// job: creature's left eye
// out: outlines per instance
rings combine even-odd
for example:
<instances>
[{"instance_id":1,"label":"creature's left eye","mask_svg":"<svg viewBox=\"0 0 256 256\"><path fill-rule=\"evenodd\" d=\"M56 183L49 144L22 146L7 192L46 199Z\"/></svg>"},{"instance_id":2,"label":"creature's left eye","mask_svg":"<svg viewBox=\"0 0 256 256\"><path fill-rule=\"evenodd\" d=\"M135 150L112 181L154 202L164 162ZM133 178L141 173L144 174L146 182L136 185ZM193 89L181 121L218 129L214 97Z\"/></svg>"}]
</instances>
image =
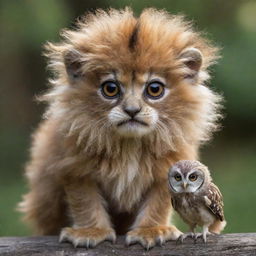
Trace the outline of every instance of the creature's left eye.
<instances>
[{"instance_id":1,"label":"creature's left eye","mask_svg":"<svg viewBox=\"0 0 256 256\"><path fill-rule=\"evenodd\" d=\"M145 95L150 98L155 100L161 98L164 94L164 86L161 82L157 81L153 81L149 83L148 83L145 90Z\"/></svg>"},{"instance_id":2,"label":"creature's left eye","mask_svg":"<svg viewBox=\"0 0 256 256\"><path fill-rule=\"evenodd\" d=\"M102 93L104 97L111 99L118 97L120 93L120 88L117 82L113 81L106 81L101 85L102 91Z\"/></svg>"},{"instance_id":3,"label":"creature's left eye","mask_svg":"<svg viewBox=\"0 0 256 256\"><path fill-rule=\"evenodd\" d=\"M196 181L198 177L196 174L190 174L189 176L189 180L192 181Z\"/></svg>"}]
</instances>

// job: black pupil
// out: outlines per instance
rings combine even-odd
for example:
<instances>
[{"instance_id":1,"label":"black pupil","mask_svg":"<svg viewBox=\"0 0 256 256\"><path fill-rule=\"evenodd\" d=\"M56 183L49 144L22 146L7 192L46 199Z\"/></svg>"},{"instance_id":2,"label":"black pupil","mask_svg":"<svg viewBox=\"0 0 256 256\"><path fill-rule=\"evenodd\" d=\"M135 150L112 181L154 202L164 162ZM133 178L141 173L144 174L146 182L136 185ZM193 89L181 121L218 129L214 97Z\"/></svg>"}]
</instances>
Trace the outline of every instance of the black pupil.
<instances>
[{"instance_id":1,"label":"black pupil","mask_svg":"<svg viewBox=\"0 0 256 256\"><path fill-rule=\"evenodd\" d=\"M176 179L180 179L181 177L182 176L178 175L177 174Z\"/></svg>"},{"instance_id":2,"label":"black pupil","mask_svg":"<svg viewBox=\"0 0 256 256\"><path fill-rule=\"evenodd\" d=\"M197 177L194 175L190 175L191 180L192 179L195 179Z\"/></svg>"},{"instance_id":3,"label":"black pupil","mask_svg":"<svg viewBox=\"0 0 256 256\"><path fill-rule=\"evenodd\" d=\"M152 83L151 85L150 83L150 88L151 92L156 94L157 93L158 93L160 89L160 85L157 83Z\"/></svg>"},{"instance_id":4,"label":"black pupil","mask_svg":"<svg viewBox=\"0 0 256 256\"><path fill-rule=\"evenodd\" d=\"M108 83L107 82L106 87L107 92L112 93L114 93L115 92L117 87L116 84L112 83Z\"/></svg>"}]
</instances>

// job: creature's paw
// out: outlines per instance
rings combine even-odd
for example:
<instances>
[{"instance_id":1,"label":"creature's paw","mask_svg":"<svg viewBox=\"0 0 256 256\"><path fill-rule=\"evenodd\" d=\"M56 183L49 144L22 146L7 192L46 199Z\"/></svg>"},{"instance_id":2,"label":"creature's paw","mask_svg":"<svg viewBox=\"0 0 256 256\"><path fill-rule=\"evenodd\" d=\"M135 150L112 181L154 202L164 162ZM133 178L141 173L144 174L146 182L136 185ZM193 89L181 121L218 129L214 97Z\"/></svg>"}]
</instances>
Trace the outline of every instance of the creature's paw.
<instances>
[{"instance_id":1,"label":"creature's paw","mask_svg":"<svg viewBox=\"0 0 256 256\"><path fill-rule=\"evenodd\" d=\"M116 238L116 235L114 230L110 228L72 228L68 227L62 229L59 240L61 242L68 242L72 243L75 247L85 247L87 248L94 247L101 242L105 240L115 242Z\"/></svg>"},{"instance_id":2,"label":"creature's paw","mask_svg":"<svg viewBox=\"0 0 256 256\"><path fill-rule=\"evenodd\" d=\"M174 226L155 226L153 227L137 228L127 233L126 240L126 245L130 245L132 244L139 243L147 250L148 250L157 244L161 245L165 243L165 241L170 240L177 240L180 236L182 233Z\"/></svg>"}]
</instances>

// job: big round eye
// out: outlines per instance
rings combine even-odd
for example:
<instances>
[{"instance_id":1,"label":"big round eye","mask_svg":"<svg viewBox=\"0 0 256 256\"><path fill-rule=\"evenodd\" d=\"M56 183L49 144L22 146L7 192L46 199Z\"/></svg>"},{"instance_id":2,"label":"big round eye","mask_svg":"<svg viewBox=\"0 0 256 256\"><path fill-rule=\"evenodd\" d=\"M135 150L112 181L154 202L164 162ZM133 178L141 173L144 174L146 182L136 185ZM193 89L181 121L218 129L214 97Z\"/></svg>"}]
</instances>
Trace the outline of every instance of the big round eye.
<instances>
[{"instance_id":1,"label":"big round eye","mask_svg":"<svg viewBox=\"0 0 256 256\"><path fill-rule=\"evenodd\" d=\"M146 88L146 92L145 90L146 96L147 96L152 99L157 99L161 98L164 94L164 86L161 82L157 81L156 81L149 83Z\"/></svg>"},{"instance_id":2,"label":"big round eye","mask_svg":"<svg viewBox=\"0 0 256 256\"><path fill-rule=\"evenodd\" d=\"M181 175L177 174L174 176L174 177L176 181L181 181Z\"/></svg>"},{"instance_id":3,"label":"big round eye","mask_svg":"<svg viewBox=\"0 0 256 256\"><path fill-rule=\"evenodd\" d=\"M196 181L198 177L196 174L190 174L189 176L189 180L192 181Z\"/></svg>"},{"instance_id":4,"label":"big round eye","mask_svg":"<svg viewBox=\"0 0 256 256\"><path fill-rule=\"evenodd\" d=\"M109 99L116 98L120 93L120 88L117 82L111 81L107 81L105 82L101 85L102 89L102 94L107 98L111 98Z\"/></svg>"}]
</instances>

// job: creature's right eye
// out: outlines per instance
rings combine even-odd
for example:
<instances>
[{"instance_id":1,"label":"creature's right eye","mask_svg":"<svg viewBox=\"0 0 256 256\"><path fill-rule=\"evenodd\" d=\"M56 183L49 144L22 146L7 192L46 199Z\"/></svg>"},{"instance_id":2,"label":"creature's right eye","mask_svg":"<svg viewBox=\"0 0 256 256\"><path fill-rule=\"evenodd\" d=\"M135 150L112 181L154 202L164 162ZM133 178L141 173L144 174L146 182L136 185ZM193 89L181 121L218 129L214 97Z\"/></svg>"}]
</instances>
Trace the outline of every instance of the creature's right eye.
<instances>
[{"instance_id":1,"label":"creature's right eye","mask_svg":"<svg viewBox=\"0 0 256 256\"><path fill-rule=\"evenodd\" d=\"M174 176L174 177L176 181L181 181L181 175L177 174Z\"/></svg>"},{"instance_id":2,"label":"creature's right eye","mask_svg":"<svg viewBox=\"0 0 256 256\"><path fill-rule=\"evenodd\" d=\"M151 99L156 100L160 98L164 95L164 89L165 89L163 84L159 81L153 81L149 83L148 83L146 88L145 95Z\"/></svg>"},{"instance_id":3,"label":"creature's right eye","mask_svg":"<svg viewBox=\"0 0 256 256\"><path fill-rule=\"evenodd\" d=\"M101 89L103 96L109 99L113 99L118 97L120 94L120 88L117 82L113 81L105 81L101 86L102 89Z\"/></svg>"},{"instance_id":4,"label":"creature's right eye","mask_svg":"<svg viewBox=\"0 0 256 256\"><path fill-rule=\"evenodd\" d=\"M197 180L198 176L197 175L192 173L192 174L189 175L189 180L192 181L192 182Z\"/></svg>"}]
</instances>

